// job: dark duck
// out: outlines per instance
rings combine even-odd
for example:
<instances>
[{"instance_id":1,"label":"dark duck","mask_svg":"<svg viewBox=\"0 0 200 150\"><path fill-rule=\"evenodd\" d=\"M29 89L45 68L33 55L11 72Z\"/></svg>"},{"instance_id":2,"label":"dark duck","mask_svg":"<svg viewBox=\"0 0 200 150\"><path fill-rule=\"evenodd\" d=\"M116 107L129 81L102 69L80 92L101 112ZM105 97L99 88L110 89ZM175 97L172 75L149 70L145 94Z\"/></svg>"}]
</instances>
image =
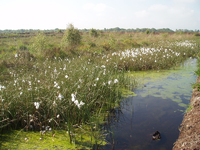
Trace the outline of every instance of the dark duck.
<instances>
[{"instance_id":1,"label":"dark duck","mask_svg":"<svg viewBox=\"0 0 200 150\"><path fill-rule=\"evenodd\" d=\"M160 140L161 138L160 132L158 131L157 131L153 134L152 139L153 140Z\"/></svg>"}]
</instances>

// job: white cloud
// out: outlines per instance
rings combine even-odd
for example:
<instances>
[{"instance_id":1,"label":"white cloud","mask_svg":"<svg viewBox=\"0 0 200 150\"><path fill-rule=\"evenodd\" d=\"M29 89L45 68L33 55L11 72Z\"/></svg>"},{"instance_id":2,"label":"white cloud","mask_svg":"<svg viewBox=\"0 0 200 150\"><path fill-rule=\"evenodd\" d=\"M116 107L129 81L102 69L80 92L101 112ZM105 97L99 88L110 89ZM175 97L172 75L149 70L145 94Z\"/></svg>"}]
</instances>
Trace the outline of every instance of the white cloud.
<instances>
[{"instance_id":1,"label":"white cloud","mask_svg":"<svg viewBox=\"0 0 200 150\"><path fill-rule=\"evenodd\" d=\"M152 28L170 28L174 30L177 29L188 29L195 28L196 24L199 22L198 19L196 10L188 6L172 5L154 4L145 9L144 10L135 12L134 16L131 23L140 28L143 27Z\"/></svg>"},{"instance_id":2,"label":"white cloud","mask_svg":"<svg viewBox=\"0 0 200 150\"><path fill-rule=\"evenodd\" d=\"M141 18L148 17L149 13L145 10L140 11L136 12L135 11L135 16L139 18Z\"/></svg>"},{"instance_id":3,"label":"white cloud","mask_svg":"<svg viewBox=\"0 0 200 150\"><path fill-rule=\"evenodd\" d=\"M147 9L149 10L152 11L162 11L167 9L168 7L165 5L160 4L156 4L151 6Z\"/></svg>"},{"instance_id":4,"label":"white cloud","mask_svg":"<svg viewBox=\"0 0 200 150\"><path fill-rule=\"evenodd\" d=\"M187 8L183 7L177 8L179 7L173 7L169 8L168 12L170 13L167 15L171 15L173 17L185 18L186 20L187 17L191 17L194 13L194 10Z\"/></svg>"},{"instance_id":5,"label":"white cloud","mask_svg":"<svg viewBox=\"0 0 200 150\"><path fill-rule=\"evenodd\" d=\"M83 9L86 10L90 10L96 12L104 12L109 10L113 10L114 8L111 7L106 5L106 4L101 3L99 4L88 3L84 5L83 4Z\"/></svg>"},{"instance_id":6,"label":"white cloud","mask_svg":"<svg viewBox=\"0 0 200 150\"><path fill-rule=\"evenodd\" d=\"M174 0L174 2L187 3L193 3L197 1L198 0Z\"/></svg>"}]
</instances>

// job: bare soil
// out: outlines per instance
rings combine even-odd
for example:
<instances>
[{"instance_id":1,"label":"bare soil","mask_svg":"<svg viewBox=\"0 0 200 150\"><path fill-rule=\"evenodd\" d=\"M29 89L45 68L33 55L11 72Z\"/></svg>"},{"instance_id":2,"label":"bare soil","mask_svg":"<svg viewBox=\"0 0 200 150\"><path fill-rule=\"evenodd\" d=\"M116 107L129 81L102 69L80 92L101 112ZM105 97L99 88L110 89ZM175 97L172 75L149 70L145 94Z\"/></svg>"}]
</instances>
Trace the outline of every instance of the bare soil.
<instances>
[{"instance_id":1,"label":"bare soil","mask_svg":"<svg viewBox=\"0 0 200 150\"><path fill-rule=\"evenodd\" d=\"M180 129L180 132L179 137L175 143L174 144L173 150L200 150L200 92L199 92L197 87L193 89L193 92L191 100L190 99L191 110L187 112L184 116ZM196 83L200 83L200 77L198 77Z\"/></svg>"}]
</instances>

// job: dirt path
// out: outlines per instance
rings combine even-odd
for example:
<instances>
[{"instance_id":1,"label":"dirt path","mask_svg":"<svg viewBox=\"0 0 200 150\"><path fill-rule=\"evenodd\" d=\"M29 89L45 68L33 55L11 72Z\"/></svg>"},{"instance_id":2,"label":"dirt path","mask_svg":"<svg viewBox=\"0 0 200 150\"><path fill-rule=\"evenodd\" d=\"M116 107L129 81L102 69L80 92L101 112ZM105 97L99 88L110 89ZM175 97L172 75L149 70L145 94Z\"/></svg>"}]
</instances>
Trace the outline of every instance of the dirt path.
<instances>
[{"instance_id":1,"label":"dirt path","mask_svg":"<svg viewBox=\"0 0 200 150\"><path fill-rule=\"evenodd\" d=\"M174 144L173 150L200 150L200 93L196 87L193 91L192 97L190 101L190 105L192 106L191 110L185 114L180 128L180 132L179 137L175 143ZM200 83L200 77L197 78L197 83Z\"/></svg>"}]
</instances>

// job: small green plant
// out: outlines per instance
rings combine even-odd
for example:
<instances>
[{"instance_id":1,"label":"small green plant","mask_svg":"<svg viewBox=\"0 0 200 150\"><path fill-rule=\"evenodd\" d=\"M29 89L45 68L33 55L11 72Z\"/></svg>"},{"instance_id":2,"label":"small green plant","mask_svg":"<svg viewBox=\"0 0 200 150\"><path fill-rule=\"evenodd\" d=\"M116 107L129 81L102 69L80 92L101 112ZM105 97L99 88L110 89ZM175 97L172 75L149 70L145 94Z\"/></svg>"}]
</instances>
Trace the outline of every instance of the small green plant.
<instances>
[{"instance_id":1,"label":"small green plant","mask_svg":"<svg viewBox=\"0 0 200 150\"><path fill-rule=\"evenodd\" d=\"M187 110L186 108L185 113L189 112L193 107L194 106L188 105L187 106Z\"/></svg>"},{"instance_id":2,"label":"small green plant","mask_svg":"<svg viewBox=\"0 0 200 150\"><path fill-rule=\"evenodd\" d=\"M78 29L75 29L73 25L71 24L69 24L69 25L65 32L64 33L64 34L61 45L62 45L63 48L67 47L71 47L74 48L80 44L81 42L81 35Z\"/></svg>"},{"instance_id":3,"label":"small green plant","mask_svg":"<svg viewBox=\"0 0 200 150\"><path fill-rule=\"evenodd\" d=\"M193 89L197 87L199 92L200 90L200 83L196 83L192 85L192 87Z\"/></svg>"}]
</instances>

